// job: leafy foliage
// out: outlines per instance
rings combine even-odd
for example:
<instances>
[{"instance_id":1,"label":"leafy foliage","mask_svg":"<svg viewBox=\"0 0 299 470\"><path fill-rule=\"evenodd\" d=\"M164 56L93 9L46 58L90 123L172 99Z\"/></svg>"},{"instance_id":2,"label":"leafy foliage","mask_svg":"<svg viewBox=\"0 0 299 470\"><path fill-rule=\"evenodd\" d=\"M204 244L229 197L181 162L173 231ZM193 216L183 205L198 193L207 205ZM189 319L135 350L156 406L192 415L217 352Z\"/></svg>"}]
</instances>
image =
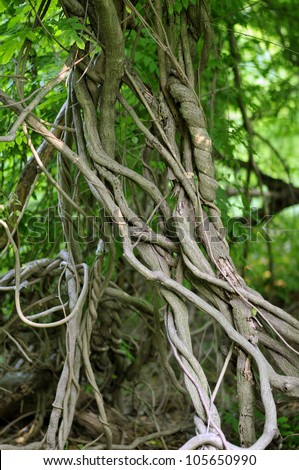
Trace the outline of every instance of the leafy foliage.
<instances>
[{"instance_id":1,"label":"leafy foliage","mask_svg":"<svg viewBox=\"0 0 299 470\"><path fill-rule=\"evenodd\" d=\"M180 447L190 435L193 407L204 424L205 416L189 378L194 372L203 391L216 388L233 337L220 323L224 317L251 347L260 331L263 341L260 349L280 380L287 375L296 381L299 373L291 355L298 346L298 229L299 178L298 173L298 53L296 46L299 15L296 0L265 0L248 4L245 0L221 1L169 0L165 2L114 1L108 11L100 0L100 15L91 1L0 1L0 99L0 219L1 270L0 274L1 324L4 330L0 354L0 369L3 380L21 364L21 374L41 375L40 370L52 373L49 381L34 391L45 408L36 410L36 430L19 443L47 434L49 446L77 445L76 429L84 423L84 411L101 415L101 429L95 425L95 435L103 435L111 447L111 429L104 424L109 420L119 429L127 426L131 443L136 435L152 434L168 419L174 429L187 416L186 431L168 446ZM210 420L213 433L219 425L230 441L249 447L256 439L241 440L242 399L229 393L236 385L235 373L257 398L251 420L258 433L263 434L265 406L258 376L260 370L242 343L235 343L225 380L216 399L217 410ZM47 315L36 317L40 324L68 319L85 287L86 295L79 313L67 323L65 339L57 329L36 329L23 325L17 317L14 297L17 283L16 252L20 259L20 299L27 319L45 309ZM297 425L292 416L296 411L287 400L278 406L278 424L285 447L298 448ZM245 283L278 306L287 310L285 324L274 307L255 305ZM50 407L55 395L54 382L66 413L61 421ZM7 138L21 112L37 100L12 139ZM249 315L244 332L235 318L239 309ZM187 119L192 103L196 110L197 135ZM187 224L177 227L174 215L188 209ZM71 365L73 369L64 392L60 394L63 372ZM6 421L14 422L16 405L4 409ZM212 139L213 149L199 147L198 136ZM208 180L215 198L203 197L205 176ZM113 203L126 220L116 221L111 209ZM203 151L206 159L199 171L195 157ZM154 448L166 444L162 433L161 440L149 439ZM48 423L60 425L49 438ZM65 63L71 63L63 79L58 80ZM137 417L135 433L130 430L132 417ZM218 311L220 322L210 315L211 308ZM233 261L222 242L225 234ZM188 389L190 403L180 404ZM200 229L204 216L210 230ZM188 225L188 241L180 236ZM153 244L142 237L155 235ZM276 350L272 341L283 339ZM245 281L239 282L235 265ZM159 272L158 278L150 283L151 275ZM187 107L181 96L188 92ZM273 395L281 397L283 385ZM244 358L246 365L241 374L240 364ZM9 440L16 442L13 427ZM223 258L230 268L222 270ZM179 81L179 94L172 92ZM36 152L44 163L36 163ZM128 240L121 228L128 228ZM88 282L82 267L89 271ZM238 297L240 287L247 292ZM201 299L201 306L190 299ZM78 389L81 393L75 410Z\"/></svg>"}]
</instances>

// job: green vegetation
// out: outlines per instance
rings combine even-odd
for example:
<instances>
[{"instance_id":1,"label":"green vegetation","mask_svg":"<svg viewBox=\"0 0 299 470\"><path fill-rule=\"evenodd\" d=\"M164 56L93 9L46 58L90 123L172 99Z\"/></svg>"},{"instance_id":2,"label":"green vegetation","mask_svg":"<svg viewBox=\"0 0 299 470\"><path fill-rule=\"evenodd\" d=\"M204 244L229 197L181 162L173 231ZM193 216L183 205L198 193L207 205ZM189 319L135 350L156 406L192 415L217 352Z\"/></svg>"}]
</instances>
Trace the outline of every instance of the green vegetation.
<instances>
[{"instance_id":1,"label":"green vegetation","mask_svg":"<svg viewBox=\"0 0 299 470\"><path fill-rule=\"evenodd\" d=\"M0 0L0 414L1 418L0 445L54 449L193 448L209 445L217 449L233 447L298 449L299 346L298 167L298 76L299 54L297 42L299 15L296 0L229 1L211 0L42 0L16 1Z\"/></svg>"}]
</instances>

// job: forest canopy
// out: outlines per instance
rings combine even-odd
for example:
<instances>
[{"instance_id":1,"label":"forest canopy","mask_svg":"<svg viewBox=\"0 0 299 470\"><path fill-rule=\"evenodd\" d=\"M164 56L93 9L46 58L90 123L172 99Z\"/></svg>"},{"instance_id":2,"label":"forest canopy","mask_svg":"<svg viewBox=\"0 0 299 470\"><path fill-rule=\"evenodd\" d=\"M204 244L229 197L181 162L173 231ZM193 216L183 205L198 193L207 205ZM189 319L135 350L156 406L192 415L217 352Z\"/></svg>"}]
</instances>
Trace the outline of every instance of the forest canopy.
<instances>
[{"instance_id":1,"label":"forest canopy","mask_svg":"<svg viewBox=\"0 0 299 470\"><path fill-rule=\"evenodd\" d=\"M299 13L296 0L225 1L215 0L42 0L16 1L0 0L0 414L0 448L95 449L236 449L299 449L298 430L299 365L298 222L299 185L298 156L299 141L298 80L299 51L298 40Z\"/></svg>"}]
</instances>

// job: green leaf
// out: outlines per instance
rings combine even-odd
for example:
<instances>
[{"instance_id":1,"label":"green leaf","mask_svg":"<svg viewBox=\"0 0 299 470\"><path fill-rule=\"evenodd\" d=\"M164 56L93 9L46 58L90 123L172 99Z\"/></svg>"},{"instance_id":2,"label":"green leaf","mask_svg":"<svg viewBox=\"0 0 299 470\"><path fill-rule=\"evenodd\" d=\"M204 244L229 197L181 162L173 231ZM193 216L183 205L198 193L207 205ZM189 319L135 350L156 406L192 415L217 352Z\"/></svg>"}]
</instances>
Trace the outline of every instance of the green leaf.
<instances>
[{"instance_id":1,"label":"green leaf","mask_svg":"<svg viewBox=\"0 0 299 470\"><path fill-rule=\"evenodd\" d=\"M14 54L16 49L17 49L14 39L9 42L5 44L5 50L3 45L3 51L1 46L0 52L2 56L1 55L0 61L3 65L7 64L11 59Z\"/></svg>"},{"instance_id":2,"label":"green leaf","mask_svg":"<svg viewBox=\"0 0 299 470\"><path fill-rule=\"evenodd\" d=\"M278 424L283 424L287 422L288 422L288 417L287 417L281 416L283 417L279 417L277 421L278 421Z\"/></svg>"},{"instance_id":3,"label":"green leaf","mask_svg":"<svg viewBox=\"0 0 299 470\"><path fill-rule=\"evenodd\" d=\"M0 0L0 13L4 13L2 12L6 11L8 4L9 3L4 0Z\"/></svg>"},{"instance_id":4,"label":"green leaf","mask_svg":"<svg viewBox=\"0 0 299 470\"><path fill-rule=\"evenodd\" d=\"M180 14L183 8L182 2L179 0L180 1L176 1L175 6L175 12L179 14Z\"/></svg>"},{"instance_id":5,"label":"green leaf","mask_svg":"<svg viewBox=\"0 0 299 470\"><path fill-rule=\"evenodd\" d=\"M7 146L7 142L0 142L0 152L1 152L5 150Z\"/></svg>"},{"instance_id":6,"label":"green leaf","mask_svg":"<svg viewBox=\"0 0 299 470\"><path fill-rule=\"evenodd\" d=\"M37 41L36 40L36 33L34 31L30 30L26 32L26 38L33 42Z\"/></svg>"},{"instance_id":7,"label":"green leaf","mask_svg":"<svg viewBox=\"0 0 299 470\"><path fill-rule=\"evenodd\" d=\"M15 142L18 144L16 145L21 145L21 144L23 140L22 136L20 135L16 137Z\"/></svg>"},{"instance_id":8,"label":"green leaf","mask_svg":"<svg viewBox=\"0 0 299 470\"><path fill-rule=\"evenodd\" d=\"M77 35L76 34L76 38L75 41L78 48L84 50L85 46L85 43L83 39Z\"/></svg>"},{"instance_id":9,"label":"green leaf","mask_svg":"<svg viewBox=\"0 0 299 470\"><path fill-rule=\"evenodd\" d=\"M172 16L174 12L174 9L173 4L171 4L168 9L168 12L170 16Z\"/></svg>"}]
</instances>

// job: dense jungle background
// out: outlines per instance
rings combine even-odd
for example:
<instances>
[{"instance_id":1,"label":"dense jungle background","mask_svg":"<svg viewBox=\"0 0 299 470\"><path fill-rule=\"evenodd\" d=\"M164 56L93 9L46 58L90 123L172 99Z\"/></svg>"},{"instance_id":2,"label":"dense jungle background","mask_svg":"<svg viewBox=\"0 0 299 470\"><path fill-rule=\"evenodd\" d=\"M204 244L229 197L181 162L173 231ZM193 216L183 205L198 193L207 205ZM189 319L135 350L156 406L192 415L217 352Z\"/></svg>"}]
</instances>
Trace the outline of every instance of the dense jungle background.
<instances>
[{"instance_id":1,"label":"dense jungle background","mask_svg":"<svg viewBox=\"0 0 299 470\"><path fill-rule=\"evenodd\" d=\"M296 0L147 0L143 1L115 0L0 0L0 439L0 448L67 449L236 449L299 449L299 260L298 83L299 49L298 42L299 14Z\"/></svg>"}]
</instances>

